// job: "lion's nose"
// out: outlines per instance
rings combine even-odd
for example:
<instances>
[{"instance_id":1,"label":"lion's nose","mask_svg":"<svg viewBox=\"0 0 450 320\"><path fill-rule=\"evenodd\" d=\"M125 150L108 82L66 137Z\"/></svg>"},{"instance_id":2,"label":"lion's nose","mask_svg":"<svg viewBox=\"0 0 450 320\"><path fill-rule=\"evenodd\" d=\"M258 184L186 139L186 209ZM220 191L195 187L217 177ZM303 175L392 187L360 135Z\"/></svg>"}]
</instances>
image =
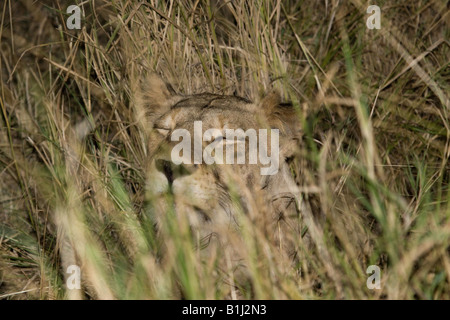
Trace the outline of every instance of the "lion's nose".
<instances>
[{"instance_id":1,"label":"lion's nose","mask_svg":"<svg viewBox=\"0 0 450 320\"><path fill-rule=\"evenodd\" d=\"M186 176L192 174L195 169L193 166L191 167L183 164L177 165L170 161L160 159L155 161L155 163L157 170L163 173L166 177L168 181L169 185L172 185L175 180L181 177Z\"/></svg>"}]
</instances>

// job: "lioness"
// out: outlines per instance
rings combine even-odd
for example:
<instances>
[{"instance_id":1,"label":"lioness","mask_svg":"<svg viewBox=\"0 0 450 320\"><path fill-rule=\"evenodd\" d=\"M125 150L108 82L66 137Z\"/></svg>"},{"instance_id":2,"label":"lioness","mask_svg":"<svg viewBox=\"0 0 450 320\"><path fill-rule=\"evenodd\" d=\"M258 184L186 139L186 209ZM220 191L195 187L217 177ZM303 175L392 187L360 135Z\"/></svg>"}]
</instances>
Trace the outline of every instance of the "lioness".
<instances>
[{"instance_id":1,"label":"lioness","mask_svg":"<svg viewBox=\"0 0 450 320\"><path fill-rule=\"evenodd\" d=\"M160 226L170 208L167 199L167 193L173 194L175 214L187 218L191 227L198 235L200 239L210 239L213 234L225 242L223 234L232 229L239 229L239 214L247 215L254 223L259 224L267 237L274 241L289 254L293 254L295 238L300 236L300 221L294 199L294 194L297 187L291 175L287 159L293 155L299 139L299 128L295 111L291 105L282 103L279 94L272 92L257 104L240 97L204 93L192 95L180 95L156 75L152 74L144 83L138 102L145 108L150 126L148 151L150 157L147 182L148 194L154 205L153 215L156 223ZM260 170L268 165L249 161L250 151L247 137L239 143L245 143L245 160L238 164L206 164L193 161L194 155L184 155L186 162L176 165L173 160L173 150L180 140L172 135L179 129L183 129L195 138L195 124L201 121L202 134L213 128L223 133L228 129L242 129L243 133L250 129L260 133L259 129L277 129L279 133L279 150L270 150L272 154L279 151L278 167L274 174L262 175ZM238 138L224 143L237 150ZM214 139L226 139L225 135L217 134Z\"/></svg>"}]
</instances>

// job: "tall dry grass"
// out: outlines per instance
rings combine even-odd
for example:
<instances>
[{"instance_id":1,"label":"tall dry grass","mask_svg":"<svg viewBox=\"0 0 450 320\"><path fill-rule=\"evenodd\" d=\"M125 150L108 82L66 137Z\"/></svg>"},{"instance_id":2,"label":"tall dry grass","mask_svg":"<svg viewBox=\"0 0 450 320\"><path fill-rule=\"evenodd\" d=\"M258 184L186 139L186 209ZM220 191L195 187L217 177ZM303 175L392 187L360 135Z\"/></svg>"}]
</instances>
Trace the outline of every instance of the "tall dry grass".
<instances>
[{"instance_id":1,"label":"tall dry grass","mask_svg":"<svg viewBox=\"0 0 450 320\"><path fill-rule=\"evenodd\" d=\"M450 299L450 198L449 51L448 5L439 1L381 1L382 29L368 30L366 24L368 3L361 0L344 1L83 1L73 0L83 9L82 30L67 30L66 1L5 0L1 3L0 22L0 108L0 299L114 298L119 299L213 299L236 298L277 299ZM157 71L181 94L208 92L239 95L256 101L274 87L295 105L304 135L290 167L298 184L311 247L302 246L295 264L281 258L259 229L243 216L238 236L245 252L246 281L234 278L233 268L220 267L221 251L202 258L187 225L173 219L173 213L168 211L164 245L157 237L149 213L153 203L146 195L147 127L136 99L137 85L147 71ZM82 265L82 290L67 290L65 263L74 259ZM368 265L378 265L381 270L381 290L369 290L366 285ZM320 224L310 217L318 213L324 217Z\"/></svg>"}]
</instances>

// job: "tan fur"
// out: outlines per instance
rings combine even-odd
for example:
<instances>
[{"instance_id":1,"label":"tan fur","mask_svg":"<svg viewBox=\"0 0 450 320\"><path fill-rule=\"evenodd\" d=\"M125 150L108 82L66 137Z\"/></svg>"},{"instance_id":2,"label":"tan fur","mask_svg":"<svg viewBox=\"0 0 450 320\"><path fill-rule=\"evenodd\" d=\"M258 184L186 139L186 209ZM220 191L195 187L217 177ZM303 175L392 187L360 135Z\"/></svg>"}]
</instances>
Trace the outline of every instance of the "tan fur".
<instances>
[{"instance_id":1,"label":"tan fur","mask_svg":"<svg viewBox=\"0 0 450 320\"><path fill-rule=\"evenodd\" d=\"M204 131L209 128L240 128L245 131L249 129L275 128L280 130L280 170L275 176L260 176L259 165L201 165L188 167L189 174L173 179L171 191L174 197L177 214L187 217L192 228L196 230L200 237L207 237L212 233L221 234L231 229L240 229L236 217L239 211L247 214L267 232L267 236L284 245L292 254L294 239L286 239L287 235L298 236L300 231L298 215L293 198L296 187L285 158L291 156L295 149L299 128L292 125L296 115L292 107L281 106L281 99L278 93L273 92L257 104L238 97L217 95L206 93L189 96L178 95L171 91L162 80L153 75L149 79L142 96L148 101L149 145L148 195L155 204L154 219L160 225L168 209L165 194L168 190L169 182L157 164L163 160L170 161L170 152L175 143L170 141L171 130L182 128L190 131L193 138L193 122L202 120ZM239 195L238 202L232 200L230 189L234 189Z\"/></svg>"}]
</instances>

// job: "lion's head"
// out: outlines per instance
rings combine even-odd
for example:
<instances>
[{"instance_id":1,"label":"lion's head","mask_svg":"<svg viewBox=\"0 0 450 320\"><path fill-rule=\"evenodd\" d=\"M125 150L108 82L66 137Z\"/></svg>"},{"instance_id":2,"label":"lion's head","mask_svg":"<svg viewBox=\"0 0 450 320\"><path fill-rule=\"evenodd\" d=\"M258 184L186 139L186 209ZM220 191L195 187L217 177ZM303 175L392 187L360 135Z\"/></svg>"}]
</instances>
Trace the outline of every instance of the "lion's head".
<instances>
[{"instance_id":1,"label":"lion's head","mask_svg":"<svg viewBox=\"0 0 450 320\"><path fill-rule=\"evenodd\" d=\"M279 242L289 234L298 234L299 222L293 194L297 187L292 177L287 160L291 157L297 145L299 133L296 114L292 105L282 103L279 94L272 92L257 104L240 97L206 93L191 95L180 95L154 74L147 79L140 96L140 102L145 107L147 119L150 125L148 150L150 160L148 169L147 188L150 197L155 204L154 217L158 224L168 211L167 193L172 195L176 213L187 217L190 225L203 237L239 226L236 216L238 212L250 215L253 220L266 225L263 227ZM209 165L204 156L208 146L223 146L223 165L219 160ZM266 144L265 154L272 155L272 159L262 159L260 155L262 132L271 132L263 140ZM248 134L234 137L227 135L230 129ZM226 162L229 149L235 151L234 156L230 156ZM183 140L187 147L181 151L180 144ZM278 139L271 140L275 131ZM202 147L199 154L195 144ZM258 143L250 143L253 137ZM217 149L210 154L216 156ZM238 162L238 155L244 155ZM268 172L270 165L274 170ZM256 136L250 137L253 132Z\"/></svg>"}]
</instances>

